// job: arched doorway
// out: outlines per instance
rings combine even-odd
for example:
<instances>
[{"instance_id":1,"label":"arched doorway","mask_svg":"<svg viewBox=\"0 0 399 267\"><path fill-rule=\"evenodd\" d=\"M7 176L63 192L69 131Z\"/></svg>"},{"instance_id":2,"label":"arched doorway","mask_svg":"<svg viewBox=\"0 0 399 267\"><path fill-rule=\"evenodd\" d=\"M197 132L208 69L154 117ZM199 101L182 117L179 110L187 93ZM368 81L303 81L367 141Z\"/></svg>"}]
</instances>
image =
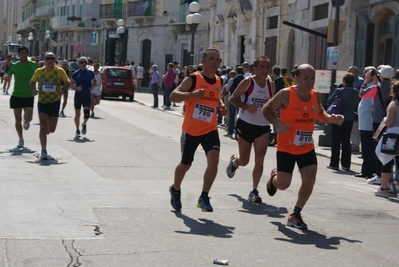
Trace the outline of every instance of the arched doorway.
<instances>
[{"instance_id":1,"label":"arched doorway","mask_svg":"<svg viewBox=\"0 0 399 267\"><path fill-rule=\"evenodd\" d=\"M142 41L142 59L143 67L145 68L146 72L144 75L142 86L145 87L149 87L149 71L151 67L151 48L152 44L151 40L146 39Z\"/></svg>"}]
</instances>

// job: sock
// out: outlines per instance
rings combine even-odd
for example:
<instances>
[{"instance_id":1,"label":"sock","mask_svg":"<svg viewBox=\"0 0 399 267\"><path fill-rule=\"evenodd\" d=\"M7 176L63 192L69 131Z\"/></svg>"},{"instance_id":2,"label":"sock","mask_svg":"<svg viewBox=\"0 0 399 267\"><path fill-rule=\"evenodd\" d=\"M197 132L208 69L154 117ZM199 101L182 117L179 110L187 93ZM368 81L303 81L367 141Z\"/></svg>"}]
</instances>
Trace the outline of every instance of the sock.
<instances>
[{"instance_id":1,"label":"sock","mask_svg":"<svg viewBox=\"0 0 399 267\"><path fill-rule=\"evenodd\" d=\"M300 214L300 213L302 209L298 207L295 206L293 213L296 214Z\"/></svg>"},{"instance_id":2,"label":"sock","mask_svg":"<svg viewBox=\"0 0 399 267\"><path fill-rule=\"evenodd\" d=\"M252 193L256 188L257 190L257 187L253 187L252 189Z\"/></svg>"},{"instance_id":3,"label":"sock","mask_svg":"<svg viewBox=\"0 0 399 267\"><path fill-rule=\"evenodd\" d=\"M172 185L172 191L176 192L180 192L180 190L176 190L174 187L174 185Z\"/></svg>"},{"instance_id":4,"label":"sock","mask_svg":"<svg viewBox=\"0 0 399 267\"><path fill-rule=\"evenodd\" d=\"M208 198L208 192L205 192L203 190L200 197L207 198Z\"/></svg>"}]
</instances>

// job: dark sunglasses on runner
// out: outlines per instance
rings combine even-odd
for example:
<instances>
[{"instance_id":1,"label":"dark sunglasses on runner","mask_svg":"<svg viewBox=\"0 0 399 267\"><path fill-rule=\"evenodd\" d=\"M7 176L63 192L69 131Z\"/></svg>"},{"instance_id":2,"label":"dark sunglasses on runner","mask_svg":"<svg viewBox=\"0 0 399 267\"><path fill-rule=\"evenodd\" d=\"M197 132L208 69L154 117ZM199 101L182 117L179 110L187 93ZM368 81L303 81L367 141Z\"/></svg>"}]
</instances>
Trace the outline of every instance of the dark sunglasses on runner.
<instances>
[{"instance_id":1,"label":"dark sunglasses on runner","mask_svg":"<svg viewBox=\"0 0 399 267\"><path fill-rule=\"evenodd\" d=\"M55 60L55 57L45 57L45 60Z\"/></svg>"},{"instance_id":2,"label":"dark sunglasses on runner","mask_svg":"<svg viewBox=\"0 0 399 267\"><path fill-rule=\"evenodd\" d=\"M87 61L80 61L79 64L87 64Z\"/></svg>"}]
</instances>

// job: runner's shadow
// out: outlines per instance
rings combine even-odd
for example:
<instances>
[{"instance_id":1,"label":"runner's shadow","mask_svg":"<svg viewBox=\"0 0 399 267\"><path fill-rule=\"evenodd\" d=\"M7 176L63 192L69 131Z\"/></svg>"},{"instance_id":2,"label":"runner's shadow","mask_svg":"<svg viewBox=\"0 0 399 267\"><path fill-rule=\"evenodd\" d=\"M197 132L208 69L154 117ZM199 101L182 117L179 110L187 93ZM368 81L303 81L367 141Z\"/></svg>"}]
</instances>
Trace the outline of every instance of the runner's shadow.
<instances>
[{"instance_id":1,"label":"runner's shadow","mask_svg":"<svg viewBox=\"0 0 399 267\"><path fill-rule=\"evenodd\" d=\"M96 141L86 138L87 137L77 138L76 137L74 138L67 141L69 141L73 142L82 143L94 142Z\"/></svg>"},{"instance_id":2,"label":"runner's shadow","mask_svg":"<svg viewBox=\"0 0 399 267\"><path fill-rule=\"evenodd\" d=\"M20 156L24 154L32 154L35 152L29 149L30 148L25 147L21 149L22 148L14 148L7 151L1 152L2 153L8 153L6 152L10 153L11 156Z\"/></svg>"},{"instance_id":3,"label":"runner's shadow","mask_svg":"<svg viewBox=\"0 0 399 267\"><path fill-rule=\"evenodd\" d=\"M363 243L359 240L353 240L342 237L335 237L337 236L327 237L326 235L318 233L314 231L308 230L302 230L296 229L302 232L300 232L290 229L281 223L279 222L270 222L278 227L278 231L284 234L288 238L274 238L275 240L282 241L302 245L315 245L315 247L322 249L329 249L334 250L338 249L338 245L340 245L340 240L346 241L352 243Z\"/></svg>"},{"instance_id":4,"label":"runner's shadow","mask_svg":"<svg viewBox=\"0 0 399 267\"><path fill-rule=\"evenodd\" d=\"M227 226L222 225L214 222L214 221L202 218L200 218L197 220L191 218L185 215L180 212L175 212L176 217L182 219L184 223L191 230L187 231L175 231L176 233L187 234L200 235L207 236L211 236L219 238L231 238L235 227Z\"/></svg>"},{"instance_id":5,"label":"runner's shadow","mask_svg":"<svg viewBox=\"0 0 399 267\"><path fill-rule=\"evenodd\" d=\"M283 218L286 216L282 214L287 214L288 210L284 207L277 207L270 205L265 204L267 203L256 203L252 202L247 199L240 196L236 194L229 194L228 196L234 197L243 204L242 205L243 210L239 210L239 212L250 213L250 214L259 215L267 215L268 217L279 218Z\"/></svg>"},{"instance_id":6,"label":"runner's shadow","mask_svg":"<svg viewBox=\"0 0 399 267\"><path fill-rule=\"evenodd\" d=\"M43 166L60 165L66 164L68 162L61 162L57 159L56 159L49 155L47 156L47 160L40 160L40 154L34 154L34 155L36 158L36 160L28 161L26 162L33 164L37 164Z\"/></svg>"}]
</instances>

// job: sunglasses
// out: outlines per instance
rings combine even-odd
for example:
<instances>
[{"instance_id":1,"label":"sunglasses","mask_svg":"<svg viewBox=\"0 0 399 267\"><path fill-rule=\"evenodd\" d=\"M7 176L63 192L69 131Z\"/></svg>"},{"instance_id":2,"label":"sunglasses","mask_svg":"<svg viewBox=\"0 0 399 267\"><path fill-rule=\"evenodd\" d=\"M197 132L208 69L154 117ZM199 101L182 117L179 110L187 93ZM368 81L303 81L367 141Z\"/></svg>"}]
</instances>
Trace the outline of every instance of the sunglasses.
<instances>
[{"instance_id":1,"label":"sunglasses","mask_svg":"<svg viewBox=\"0 0 399 267\"><path fill-rule=\"evenodd\" d=\"M45 60L55 60L55 57L46 57Z\"/></svg>"},{"instance_id":2,"label":"sunglasses","mask_svg":"<svg viewBox=\"0 0 399 267\"><path fill-rule=\"evenodd\" d=\"M79 64L87 64L87 62L85 61L80 61Z\"/></svg>"}]
</instances>

